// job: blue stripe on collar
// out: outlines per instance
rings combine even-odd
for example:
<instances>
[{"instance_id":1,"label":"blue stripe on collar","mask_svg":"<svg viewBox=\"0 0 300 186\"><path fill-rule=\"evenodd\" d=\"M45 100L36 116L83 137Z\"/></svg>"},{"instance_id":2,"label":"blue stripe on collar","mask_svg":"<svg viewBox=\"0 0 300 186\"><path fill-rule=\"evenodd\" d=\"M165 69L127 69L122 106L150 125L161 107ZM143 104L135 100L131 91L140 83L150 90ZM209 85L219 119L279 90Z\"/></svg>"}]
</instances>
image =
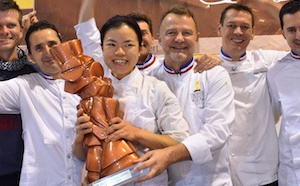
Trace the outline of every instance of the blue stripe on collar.
<instances>
[{"instance_id":1,"label":"blue stripe on collar","mask_svg":"<svg viewBox=\"0 0 300 186\"><path fill-rule=\"evenodd\" d=\"M188 63L181 67L180 66L179 72L175 72L174 70L167 66L166 66L165 62L163 63L164 67L164 69L167 73L172 74L182 74L187 72L193 68L194 62L193 64L194 58L192 58Z\"/></svg>"}]
</instances>

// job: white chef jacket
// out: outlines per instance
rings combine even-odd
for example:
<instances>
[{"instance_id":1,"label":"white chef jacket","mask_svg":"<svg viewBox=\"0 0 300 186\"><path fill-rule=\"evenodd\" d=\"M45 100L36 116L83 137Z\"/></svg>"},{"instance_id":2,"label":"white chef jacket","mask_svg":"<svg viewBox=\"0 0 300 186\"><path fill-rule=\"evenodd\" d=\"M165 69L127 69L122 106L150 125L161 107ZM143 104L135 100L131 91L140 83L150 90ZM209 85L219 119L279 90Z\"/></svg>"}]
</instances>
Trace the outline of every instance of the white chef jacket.
<instances>
[{"instance_id":1,"label":"white chef jacket","mask_svg":"<svg viewBox=\"0 0 300 186\"><path fill-rule=\"evenodd\" d=\"M21 173L20 185L23 186L58 186L76 186L80 185L80 175L83 163L73 156L71 146L75 136L74 127L76 119L76 115L77 111L76 106L79 102L80 98L75 95L64 92L64 80L52 80L46 79L41 75L37 73L32 74L20 76L9 80L0 82L0 113L21 113L23 129L23 136L25 148Z\"/></svg>"},{"instance_id":2,"label":"white chef jacket","mask_svg":"<svg viewBox=\"0 0 300 186\"><path fill-rule=\"evenodd\" d=\"M183 114L189 125L189 132L191 136L182 142L187 148L192 158L193 163L190 161L184 161L181 165L185 164L182 169L175 166L176 170L171 170L171 185L217 185L232 185L229 168L227 140L230 132L229 129L233 120L235 115L233 99L234 95L229 76L225 69L221 66L217 66L210 70L199 73L193 73L194 61L193 58L189 63L181 69L181 73L175 73L169 68L163 64L158 68L151 72L151 74L161 80L165 81L179 101L183 110Z\"/></svg>"},{"instance_id":3,"label":"white chef jacket","mask_svg":"<svg viewBox=\"0 0 300 186\"><path fill-rule=\"evenodd\" d=\"M112 83L115 89L114 98L118 99L120 103L120 108L124 113L124 120L135 126L154 133L168 135L176 140L180 142L188 136L188 124L183 118L180 106L177 99L164 82L160 81L153 77L147 76L143 74L136 68L130 74L120 80L117 79L111 75L109 76L112 80ZM135 184L136 185L168 185L168 179L167 172L165 171L158 176L147 181ZM143 152L145 148L135 144L139 151L139 152Z\"/></svg>"},{"instance_id":4,"label":"white chef jacket","mask_svg":"<svg viewBox=\"0 0 300 186\"><path fill-rule=\"evenodd\" d=\"M252 186L263 185L277 181L278 161L278 140L275 125L275 120L270 100L266 77L267 71L272 62L274 62L285 55L286 52L258 50L249 51L238 61L231 61L230 57L220 53L220 58L223 60L222 65L229 72L235 93L235 101L236 116L232 125L230 137L228 141L230 152L230 160L232 179L235 186Z\"/></svg>"},{"instance_id":5,"label":"white chef jacket","mask_svg":"<svg viewBox=\"0 0 300 186\"><path fill-rule=\"evenodd\" d=\"M81 40L84 52L84 54L93 57L95 60L100 62L104 69L105 75L106 76L112 79L112 84L115 89L114 97L120 101L125 113L124 120L130 122L134 125L155 133L167 134L176 140L180 142L188 136L187 129L188 131L188 126L181 113L182 110L178 103L177 99L165 83L159 81L155 78L143 75L151 72L152 68L157 67L158 60L151 55L152 64L146 68L142 69L143 76L136 67L130 75L118 80L111 75L111 71L105 63L103 59L103 54L100 45L100 33L96 26L94 18L93 18L85 22L79 24L75 26L77 37ZM166 171L160 175L147 181L135 184L136 185L163 185L168 184L161 178L166 178ZM174 100L169 103L162 104L163 107L156 107L160 104L167 101ZM168 106L172 102L172 109ZM148 123L146 124L140 121L144 120ZM155 117L157 121L154 122ZM141 68L142 66L136 66ZM126 110L130 110L127 113Z\"/></svg>"},{"instance_id":6,"label":"white chef jacket","mask_svg":"<svg viewBox=\"0 0 300 186\"><path fill-rule=\"evenodd\" d=\"M155 55L150 53L150 54L147 60L141 64L136 64L137 68L142 72L146 74L150 74L151 71L159 66L160 66L160 60L157 59Z\"/></svg>"},{"instance_id":7,"label":"white chef jacket","mask_svg":"<svg viewBox=\"0 0 300 186\"><path fill-rule=\"evenodd\" d=\"M107 70L109 69L105 63L103 59L103 56L102 49L100 46L101 42L100 37L100 32L98 29L94 18L92 18L76 25L74 27L76 31L77 38L81 40L85 55L89 55L95 59L93 60L95 60L101 63L105 70L105 75L110 73ZM158 66L160 66L160 62L154 54L150 54L149 58L142 64L138 64L136 65L140 71L146 74L148 74L154 69Z\"/></svg>"},{"instance_id":8,"label":"white chef jacket","mask_svg":"<svg viewBox=\"0 0 300 186\"><path fill-rule=\"evenodd\" d=\"M300 95L300 88L299 84L300 76L300 56L293 55L292 53L289 53L281 60L273 66L270 69L268 73L268 82L270 85L270 91L272 99L272 103L277 117L282 113L282 119L279 137L279 166L278 177L279 185L285 186L289 186L300 185Z\"/></svg>"}]
</instances>

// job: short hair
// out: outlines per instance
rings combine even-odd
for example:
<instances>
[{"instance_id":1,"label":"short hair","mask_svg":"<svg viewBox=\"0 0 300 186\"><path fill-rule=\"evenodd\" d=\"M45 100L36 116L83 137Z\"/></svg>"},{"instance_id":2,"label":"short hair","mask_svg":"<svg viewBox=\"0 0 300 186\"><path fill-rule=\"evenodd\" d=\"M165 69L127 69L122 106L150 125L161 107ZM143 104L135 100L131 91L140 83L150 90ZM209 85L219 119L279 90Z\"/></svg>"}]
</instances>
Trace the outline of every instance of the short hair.
<instances>
[{"instance_id":1,"label":"short hair","mask_svg":"<svg viewBox=\"0 0 300 186\"><path fill-rule=\"evenodd\" d=\"M283 5L279 13L280 23L282 30L284 25L283 20L283 16L286 14L294 14L299 11L300 11L300 1L299 1L293 0L295 1L291 1Z\"/></svg>"},{"instance_id":2,"label":"short hair","mask_svg":"<svg viewBox=\"0 0 300 186\"><path fill-rule=\"evenodd\" d=\"M17 5L15 1L11 0L1 0L0 3L0 11L15 10L17 11L19 15L19 19L18 20L21 27L22 27L22 19L23 17L22 12L18 5Z\"/></svg>"},{"instance_id":3,"label":"short hair","mask_svg":"<svg viewBox=\"0 0 300 186\"><path fill-rule=\"evenodd\" d=\"M181 6L174 6L162 13L162 16L160 20L160 26L161 28L161 24L166 16L169 14L173 13L173 14L185 16L190 17L192 18L195 24L196 30L198 30L197 28L197 24L195 18L195 17L192 11L185 7Z\"/></svg>"},{"instance_id":4,"label":"short hair","mask_svg":"<svg viewBox=\"0 0 300 186\"><path fill-rule=\"evenodd\" d=\"M254 15L252 11L252 9L247 6L240 4L233 4L229 6L224 9L221 14L220 20L220 24L223 26L226 15L227 12L232 9L238 11L242 11L247 12L251 15L252 21L252 28L254 27L255 23L254 19Z\"/></svg>"},{"instance_id":5,"label":"short hair","mask_svg":"<svg viewBox=\"0 0 300 186\"><path fill-rule=\"evenodd\" d=\"M149 27L149 29L151 33L152 36L153 34L153 29L152 22L150 17L144 14L139 13L135 12L128 14L127 16L137 22L143 21L147 23Z\"/></svg>"},{"instance_id":6,"label":"short hair","mask_svg":"<svg viewBox=\"0 0 300 186\"><path fill-rule=\"evenodd\" d=\"M127 16L117 15L108 20L102 27L100 32L101 34L101 46L103 46L104 38L107 32L112 29L116 28L120 28L122 25L126 25L133 29L137 36L138 42L140 47L142 43L142 34L139 25L132 19Z\"/></svg>"},{"instance_id":7,"label":"short hair","mask_svg":"<svg viewBox=\"0 0 300 186\"><path fill-rule=\"evenodd\" d=\"M32 34L33 33L37 31L43 30L46 29L51 29L55 31L60 41L62 41L61 36L56 27L52 24L45 20L41 20L43 21L39 21L31 25L28 30L26 34L25 39L29 55L30 53L31 55L31 48L30 50L31 45L29 39Z\"/></svg>"}]
</instances>

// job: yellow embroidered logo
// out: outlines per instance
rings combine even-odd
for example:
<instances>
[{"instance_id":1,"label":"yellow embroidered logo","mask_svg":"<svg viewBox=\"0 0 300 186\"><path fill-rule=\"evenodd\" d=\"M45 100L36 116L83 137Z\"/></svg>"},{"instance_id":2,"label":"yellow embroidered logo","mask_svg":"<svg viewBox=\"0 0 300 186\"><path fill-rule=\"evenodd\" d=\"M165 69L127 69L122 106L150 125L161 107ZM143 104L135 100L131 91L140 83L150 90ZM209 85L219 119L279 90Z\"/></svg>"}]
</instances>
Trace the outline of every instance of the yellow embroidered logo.
<instances>
[{"instance_id":1,"label":"yellow embroidered logo","mask_svg":"<svg viewBox=\"0 0 300 186\"><path fill-rule=\"evenodd\" d=\"M200 81L198 79L195 83L195 88L194 92L201 91L200 86Z\"/></svg>"}]
</instances>

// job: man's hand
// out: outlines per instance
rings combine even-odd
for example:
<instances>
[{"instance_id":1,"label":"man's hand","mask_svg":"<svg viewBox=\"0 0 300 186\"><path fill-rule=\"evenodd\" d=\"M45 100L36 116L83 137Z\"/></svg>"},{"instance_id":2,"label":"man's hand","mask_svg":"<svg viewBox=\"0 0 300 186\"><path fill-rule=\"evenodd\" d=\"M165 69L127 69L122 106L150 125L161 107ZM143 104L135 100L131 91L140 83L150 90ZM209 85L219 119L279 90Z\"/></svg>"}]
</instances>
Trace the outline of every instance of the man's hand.
<instances>
[{"instance_id":1,"label":"man's hand","mask_svg":"<svg viewBox=\"0 0 300 186\"><path fill-rule=\"evenodd\" d=\"M139 182L147 180L156 176L162 173L170 164L181 161L186 160L191 160L191 157L188 150L187 149L184 145L185 144L178 144L163 149L153 150L148 152L144 155L135 161L135 163L139 163L140 164L135 167L134 171L139 171L147 168L151 168L148 174L135 180L135 182Z\"/></svg>"},{"instance_id":2,"label":"man's hand","mask_svg":"<svg viewBox=\"0 0 300 186\"><path fill-rule=\"evenodd\" d=\"M150 151L145 154L137 160L136 159L136 163L139 162L141 163L135 167L134 171L138 171L142 170L146 168L150 168L150 170L148 174L142 177L136 179L135 182L139 182L147 180L152 178L160 174L172 163L170 160L169 156L170 156L168 147L164 149L162 149L154 150Z\"/></svg>"},{"instance_id":3,"label":"man's hand","mask_svg":"<svg viewBox=\"0 0 300 186\"><path fill-rule=\"evenodd\" d=\"M22 25L24 32L25 35L27 31L30 26L35 23L38 22L38 18L36 16L36 12L34 9L33 11L23 16Z\"/></svg>"},{"instance_id":4,"label":"man's hand","mask_svg":"<svg viewBox=\"0 0 300 186\"><path fill-rule=\"evenodd\" d=\"M93 125L91 121L90 123L90 117L87 115L83 113L83 109L82 108L78 110L77 115L77 120L75 124L76 137L75 138L74 143L82 143L84 139L85 135L92 132L92 127Z\"/></svg>"},{"instance_id":5,"label":"man's hand","mask_svg":"<svg viewBox=\"0 0 300 186\"><path fill-rule=\"evenodd\" d=\"M75 128L76 134L74 141L72 145L72 151L79 160L85 161L86 157L86 149L83 144L84 139L86 134L91 133L93 129L92 128L93 125L91 121L90 123L90 117L83 113L83 109L82 108L78 110L77 115L77 120L75 124Z\"/></svg>"},{"instance_id":6,"label":"man's hand","mask_svg":"<svg viewBox=\"0 0 300 186\"><path fill-rule=\"evenodd\" d=\"M106 133L108 136L106 139L106 141L116 141L121 139L125 139L131 141L136 141L137 135L140 129L132 125L118 117L115 117L109 121L109 125L111 125L107 128Z\"/></svg>"},{"instance_id":7,"label":"man's hand","mask_svg":"<svg viewBox=\"0 0 300 186\"><path fill-rule=\"evenodd\" d=\"M219 57L215 55L209 55L205 54L200 57L196 58L195 60L197 64L195 68L194 67L194 72L197 73L197 72L201 73L206 70L208 70L216 66L221 64L221 61Z\"/></svg>"}]
</instances>

